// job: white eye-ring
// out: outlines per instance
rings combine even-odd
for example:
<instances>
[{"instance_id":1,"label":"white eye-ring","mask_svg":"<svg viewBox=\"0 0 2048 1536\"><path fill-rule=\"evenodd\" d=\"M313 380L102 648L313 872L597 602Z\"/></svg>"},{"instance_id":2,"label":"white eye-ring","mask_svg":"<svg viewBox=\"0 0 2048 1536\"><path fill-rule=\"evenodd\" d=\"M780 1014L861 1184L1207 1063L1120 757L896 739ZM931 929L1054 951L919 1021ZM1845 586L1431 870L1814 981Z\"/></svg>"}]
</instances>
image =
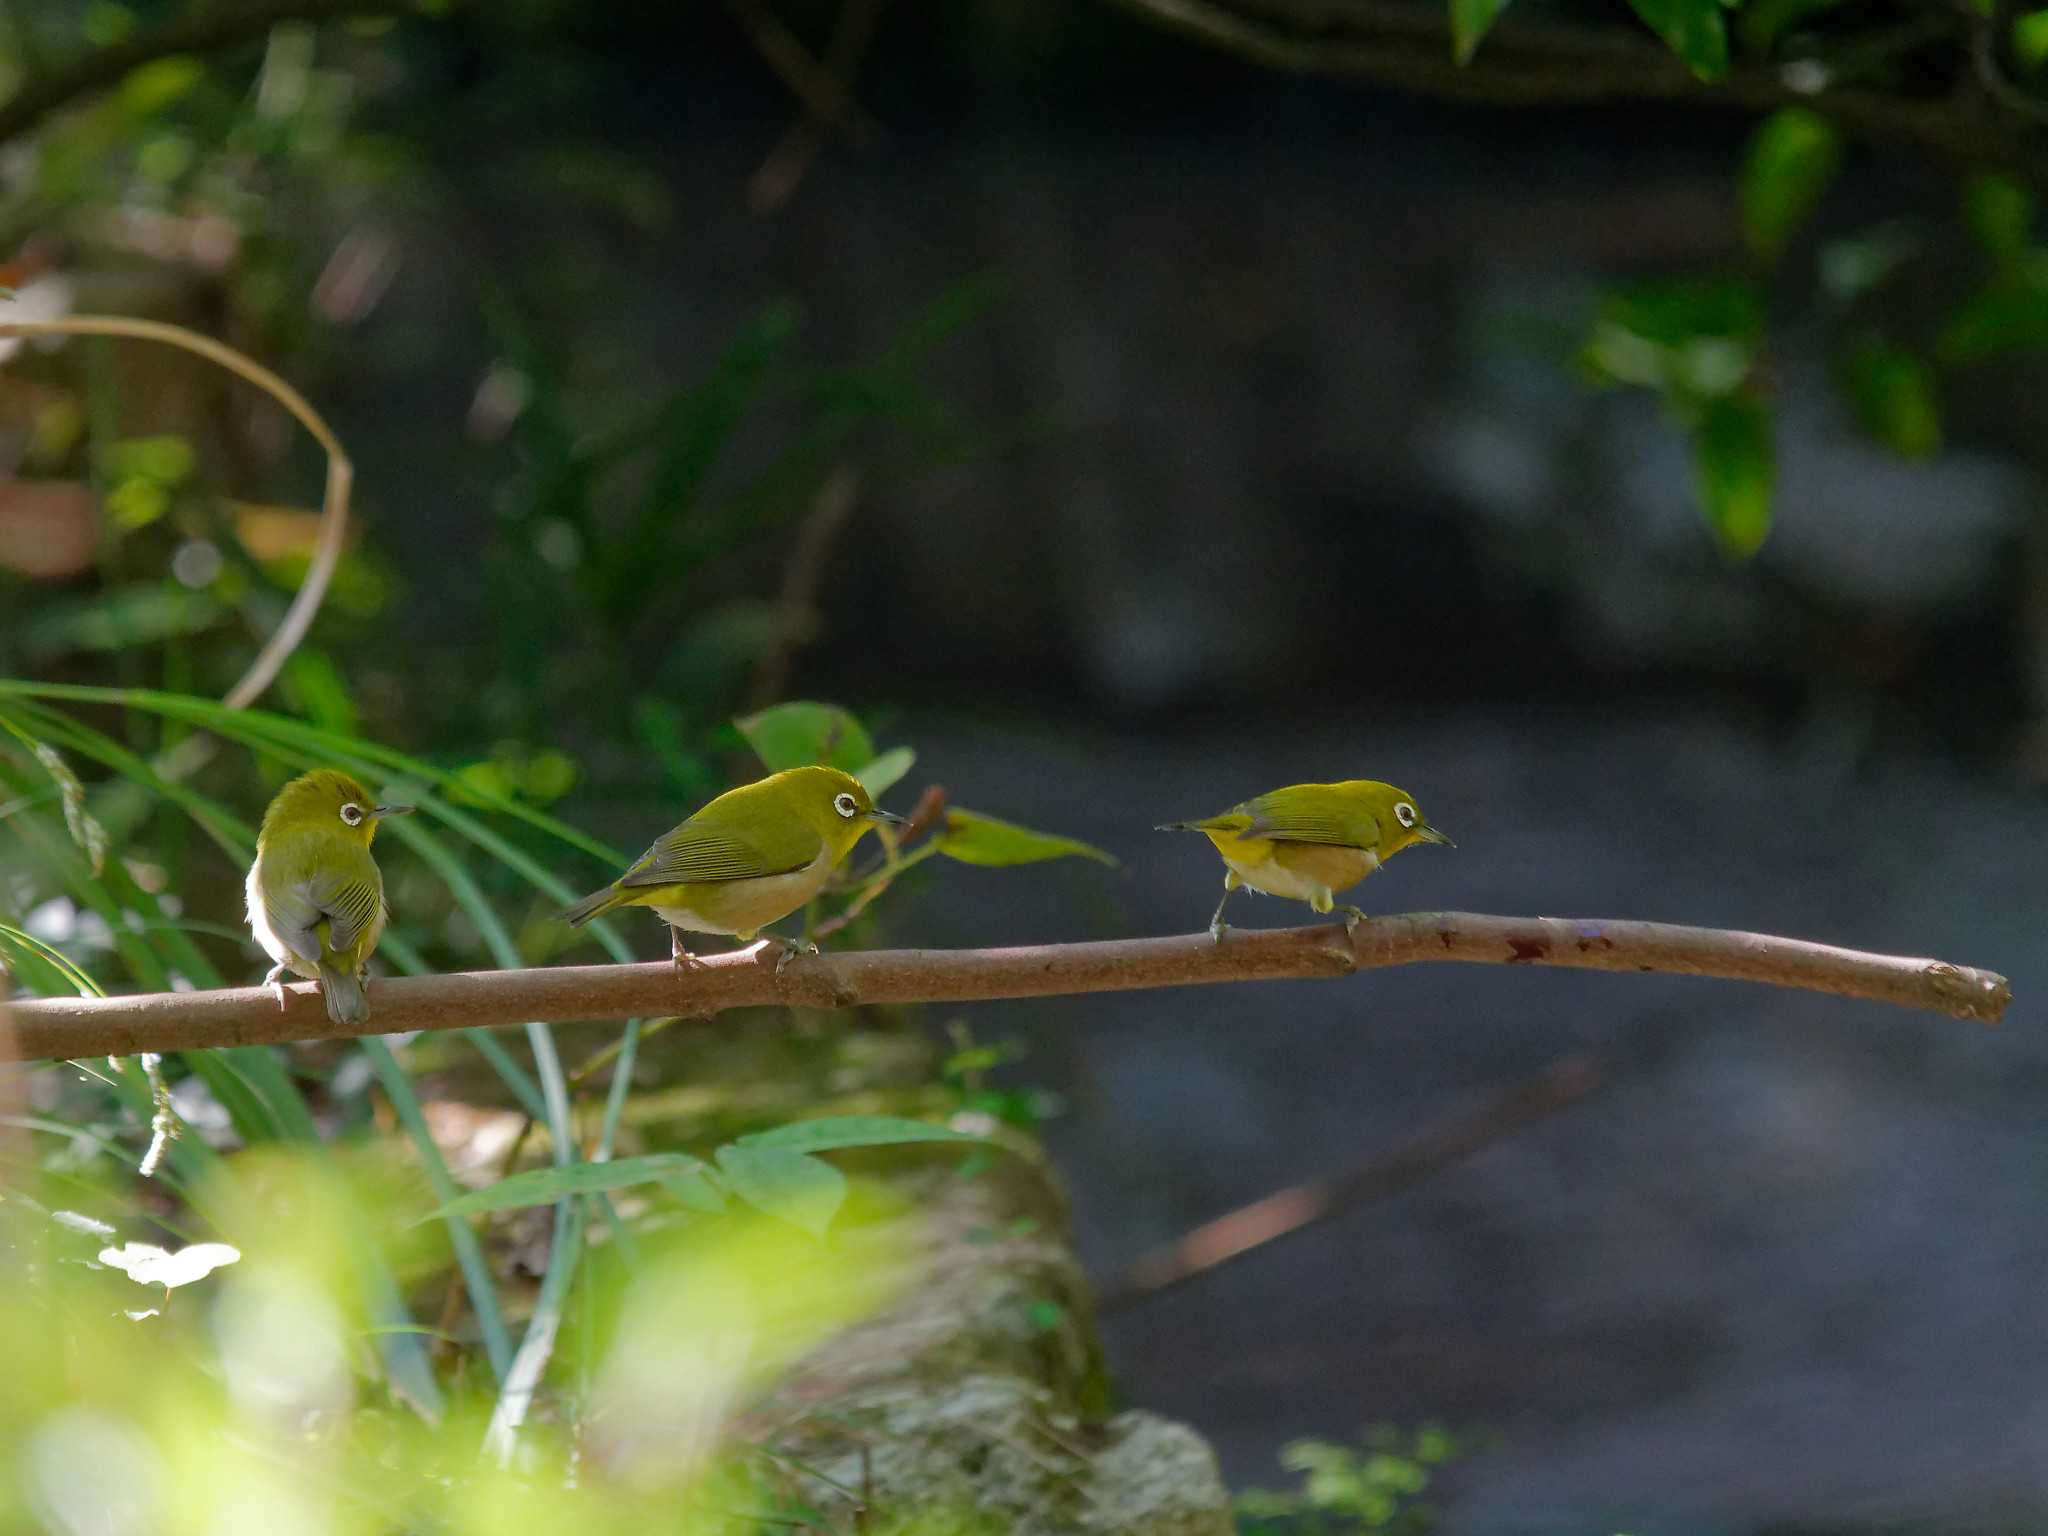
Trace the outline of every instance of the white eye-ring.
<instances>
[{"instance_id":1,"label":"white eye-ring","mask_svg":"<svg viewBox=\"0 0 2048 1536\"><path fill-rule=\"evenodd\" d=\"M341 820L350 827L359 826L364 820L364 812L361 807L352 802L342 804L339 812Z\"/></svg>"},{"instance_id":2,"label":"white eye-ring","mask_svg":"<svg viewBox=\"0 0 2048 1536\"><path fill-rule=\"evenodd\" d=\"M858 810L858 804L852 793L842 792L836 796L833 802L834 808L842 817L850 819L855 816Z\"/></svg>"},{"instance_id":3,"label":"white eye-ring","mask_svg":"<svg viewBox=\"0 0 2048 1536\"><path fill-rule=\"evenodd\" d=\"M1418 818L1415 807L1409 803L1404 801L1396 804L1394 811L1395 816L1400 825L1405 829L1412 829L1417 823Z\"/></svg>"}]
</instances>

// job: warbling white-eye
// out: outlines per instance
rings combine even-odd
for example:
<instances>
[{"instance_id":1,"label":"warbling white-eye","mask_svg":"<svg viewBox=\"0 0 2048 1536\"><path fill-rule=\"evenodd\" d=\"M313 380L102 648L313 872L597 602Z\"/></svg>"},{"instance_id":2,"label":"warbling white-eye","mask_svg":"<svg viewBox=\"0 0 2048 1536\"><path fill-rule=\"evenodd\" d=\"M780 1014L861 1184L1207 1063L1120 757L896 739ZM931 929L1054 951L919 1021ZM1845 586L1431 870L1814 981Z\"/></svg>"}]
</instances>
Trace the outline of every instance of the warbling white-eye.
<instances>
[{"instance_id":1,"label":"warbling white-eye","mask_svg":"<svg viewBox=\"0 0 2048 1536\"><path fill-rule=\"evenodd\" d=\"M247 916L256 940L276 964L264 979L284 1006L283 974L288 971L318 982L330 1019L339 1026L360 1027L370 1016L362 973L389 916L380 872L370 850L379 822L413 808L377 804L359 782L338 770L316 770L286 783L268 807L258 834L257 853L246 880Z\"/></svg>"},{"instance_id":2,"label":"warbling white-eye","mask_svg":"<svg viewBox=\"0 0 2048 1536\"><path fill-rule=\"evenodd\" d=\"M1168 824L1158 829L1199 831L1212 841L1226 864L1223 894L1209 927L1219 942L1226 927L1221 918L1230 894L1240 887L1307 902L1317 914L1342 911L1348 931L1366 916L1357 906L1336 904L1334 896L1356 884L1401 850L1420 842L1454 846L1450 838L1431 825L1408 793L1380 781L1357 780L1326 784L1301 784L1274 790L1206 819Z\"/></svg>"},{"instance_id":3,"label":"warbling white-eye","mask_svg":"<svg viewBox=\"0 0 2048 1536\"><path fill-rule=\"evenodd\" d=\"M904 824L904 818L876 809L866 788L853 776L827 766L807 766L787 770L719 795L657 841L615 883L582 899L561 914L575 927L626 904L652 907L672 928L672 954L679 966L691 960L678 931L730 935L751 942L763 927L806 905L864 834L878 823ZM784 947L783 963L802 946L778 935L767 936Z\"/></svg>"}]
</instances>

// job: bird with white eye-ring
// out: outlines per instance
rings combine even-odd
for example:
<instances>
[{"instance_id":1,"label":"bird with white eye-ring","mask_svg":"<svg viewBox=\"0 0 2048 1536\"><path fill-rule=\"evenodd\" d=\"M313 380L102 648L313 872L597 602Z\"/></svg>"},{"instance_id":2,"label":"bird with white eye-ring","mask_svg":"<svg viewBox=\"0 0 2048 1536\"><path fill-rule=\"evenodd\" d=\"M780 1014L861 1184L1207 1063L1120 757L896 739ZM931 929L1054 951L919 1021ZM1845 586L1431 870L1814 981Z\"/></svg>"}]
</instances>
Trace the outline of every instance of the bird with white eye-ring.
<instances>
[{"instance_id":1,"label":"bird with white eye-ring","mask_svg":"<svg viewBox=\"0 0 2048 1536\"><path fill-rule=\"evenodd\" d=\"M730 935L751 943L765 926L807 905L864 834L879 824L904 824L904 818L876 809L866 788L851 775L826 766L810 766L787 770L719 795L651 846L618 880L569 907L561 916L576 927L624 905L649 906L671 926L673 960L681 968L695 959L681 942L682 931ZM771 933L761 939L782 946L778 972L796 954L817 948Z\"/></svg>"},{"instance_id":2,"label":"bird with white eye-ring","mask_svg":"<svg viewBox=\"0 0 2048 1536\"><path fill-rule=\"evenodd\" d=\"M1240 888L1307 902L1316 913L1342 912L1348 932L1367 916L1356 906L1336 903L1335 896L1361 881L1396 853L1419 842L1456 846L1430 823L1407 792L1380 781L1358 780L1324 784L1299 784L1269 792L1213 817L1165 825L1158 830L1193 830L1207 835L1225 862L1224 893L1208 926L1218 943L1228 926L1221 919L1230 894Z\"/></svg>"},{"instance_id":3,"label":"bird with white eye-ring","mask_svg":"<svg viewBox=\"0 0 2048 1536\"><path fill-rule=\"evenodd\" d=\"M379 823L412 807L376 804L360 782L336 770L318 770L289 781L268 806L258 835L256 856L245 882L247 916L254 937L275 964L264 980L285 1007L284 976L288 971L318 982L331 1021L346 1028L361 1028L370 1014L362 973L389 917L380 871L370 849Z\"/></svg>"}]
</instances>

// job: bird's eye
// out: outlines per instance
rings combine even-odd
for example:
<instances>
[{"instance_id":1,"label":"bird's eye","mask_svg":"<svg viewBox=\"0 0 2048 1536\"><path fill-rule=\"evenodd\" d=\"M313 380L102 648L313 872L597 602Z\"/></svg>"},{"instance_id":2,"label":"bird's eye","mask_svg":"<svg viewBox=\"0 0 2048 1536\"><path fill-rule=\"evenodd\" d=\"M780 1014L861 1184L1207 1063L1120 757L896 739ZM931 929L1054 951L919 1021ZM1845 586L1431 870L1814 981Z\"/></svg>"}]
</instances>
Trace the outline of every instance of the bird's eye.
<instances>
[{"instance_id":1,"label":"bird's eye","mask_svg":"<svg viewBox=\"0 0 2048 1536\"><path fill-rule=\"evenodd\" d=\"M1403 828L1412 829L1417 823L1418 817L1415 807L1406 801L1395 804L1394 811L1397 820Z\"/></svg>"},{"instance_id":2,"label":"bird's eye","mask_svg":"<svg viewBox=\"0 0 2048 1536\"><path fill-rule=\"evenodd\" d=\"M361 807L351 802L342 804L339 814L344 823L352 827L360 825L364 819L364 813Z\"/></svg>"},{"instance_id":3,"label":"bird's eye","mask_svg":"<svg viewBox=\"0 0 2048 1536\"><path fill-rule=\"evenodd\" d=\"M858 810L858 805L854 796L849 793L842 792L835 797L833 804L838 814L845 818L852 818Z\"/></svg>"}]
</instances>

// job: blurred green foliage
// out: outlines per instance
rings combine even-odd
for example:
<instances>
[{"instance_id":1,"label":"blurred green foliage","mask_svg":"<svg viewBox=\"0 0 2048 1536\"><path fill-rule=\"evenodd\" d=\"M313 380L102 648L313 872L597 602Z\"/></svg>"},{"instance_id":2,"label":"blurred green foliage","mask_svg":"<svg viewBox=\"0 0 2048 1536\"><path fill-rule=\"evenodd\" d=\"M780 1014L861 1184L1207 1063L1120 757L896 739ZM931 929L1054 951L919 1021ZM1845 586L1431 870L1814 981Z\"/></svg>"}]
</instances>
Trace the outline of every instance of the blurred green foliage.
<instances>
[{"instance_id":1,"label":"blurred green foliage","mask_svg":"<svg viewBox=\"0 0 2048 1536\"><path fill-rule=\"evenodd\" d=\"M1385 1532L1397 1536L1418 1536L1434 1527L1435 1511L1423 1498L1444 1466L1470 1447L1439 1425L1426 1425L1412 1432L1384 1424L1367 1430L1360 1447L1315 1440L1293 1441L1282 1450L1283 1466L1302 1475L1297 1491L1246 1490L1237 1500L1241 1529L1250 1536L1254 1533L1348 1536L1352 1533Z\"/></svg>"}]
</instances>

